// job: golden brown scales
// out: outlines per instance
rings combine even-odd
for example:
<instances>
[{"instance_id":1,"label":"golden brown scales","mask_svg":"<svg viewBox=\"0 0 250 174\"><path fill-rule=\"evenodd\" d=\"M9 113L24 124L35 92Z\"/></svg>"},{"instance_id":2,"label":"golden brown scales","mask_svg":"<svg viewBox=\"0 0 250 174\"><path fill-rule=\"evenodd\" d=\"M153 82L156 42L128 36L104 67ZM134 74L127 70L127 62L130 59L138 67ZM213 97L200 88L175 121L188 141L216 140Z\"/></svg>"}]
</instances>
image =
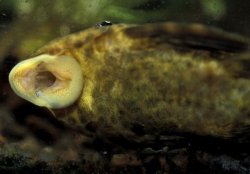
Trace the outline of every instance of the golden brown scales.
<instances>
[{"instance_id":1,"label":"golden brown scales","mask_svg":"<svg viewBox=\"0 0 250 174\"><path fill-rule=\"evenodd\" d=\"M59 67L69 67L60 57L65 57L77 60L80 66L82 81L76 82L73 86L82 88L80 96L75 98L75 102L64 104L66 97L59 98L65 94L76 96L75 91L65 90L64 94L58 96L57 102L45 92L62 88L63 77L58 80L61 72L65 73L63 68L54 68L57 70L46 69L47 65L42 61L43 68L38 68L38 64L28 68L35 72L31 79L30 87L33 98L39 98L39 102L34 104L42 105L52 109L58 119L63 119L67 124L85 126L91 124L95 125L96 133L102 136L120 135L137 140L137 136L133 129L134 123L142 125L146 134L159 134L163 132L188 132L200 135L208 135L227 138L241 132L250 125L250 90L249 69L246 65L250 58L247 52L249 48L248 42L239 36L197 24L192 24L158 23L160 24L132 25L121 24L105 27L94 27L53 41L36 52L33 56L43 55L44 59L47 55L55 55ZM18 68L10 74L10 82L14 89L17 83L13 77L18 71ZM19 82L23 80L26 73L20 73ZM66 83L69 87L73 80L73 76ZM16 90L21 97L24 92ZM42 81L37 80L37 73ZM71 69L77 69L73 65ZM53 104L45 104L49 101Z\"/></svg>"}]
</instances>

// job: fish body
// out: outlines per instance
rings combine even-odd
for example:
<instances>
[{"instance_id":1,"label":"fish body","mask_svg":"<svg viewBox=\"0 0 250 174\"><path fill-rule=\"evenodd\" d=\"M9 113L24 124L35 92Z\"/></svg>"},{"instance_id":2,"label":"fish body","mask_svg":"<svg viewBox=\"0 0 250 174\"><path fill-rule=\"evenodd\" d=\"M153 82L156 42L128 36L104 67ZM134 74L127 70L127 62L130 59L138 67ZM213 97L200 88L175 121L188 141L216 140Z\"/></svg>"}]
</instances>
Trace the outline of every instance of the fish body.
<instances>
[{"instance_id":1,"label":"fish body","mask_svg":"<svg viewBox=\"0 0 250 174\"><path fill-rule=\"evenodd\" d=\"M51 101L54 105L42 105L52 110L57 118L71 125L85 128L92 124L96 125L95 132L102 136L120 135L124 137L138 137L138 133L135 129L135 125L140 125L143 130L143 135L150 134L159 135L168 132L186 132L204 136L211 136L225 138L229 138L243 132L250 124L250 82L247 64L250 57L248 53L249 43L242 37L216 29L197 24L158 23L154 24L137 25L121 24L104 27L95 27L52 41L36 52L33 57L44 55L53 56L64 56L72 58L79 63L82 73L77 75L82 77L81 92L74 102L64 105L55 102L64 102L67 98L57 101ZM58 58L59 64L64 64L63 60ZM50 97L46 96L46 101L50 103ZM11 84L16 79L10 77ZM74 94L70 90L66 94ZM40 97L38 94L32 97ZM47 95L45 91L41 94ZM55 108L52 106L61 106Z\"/></svg>"}]
</instances>

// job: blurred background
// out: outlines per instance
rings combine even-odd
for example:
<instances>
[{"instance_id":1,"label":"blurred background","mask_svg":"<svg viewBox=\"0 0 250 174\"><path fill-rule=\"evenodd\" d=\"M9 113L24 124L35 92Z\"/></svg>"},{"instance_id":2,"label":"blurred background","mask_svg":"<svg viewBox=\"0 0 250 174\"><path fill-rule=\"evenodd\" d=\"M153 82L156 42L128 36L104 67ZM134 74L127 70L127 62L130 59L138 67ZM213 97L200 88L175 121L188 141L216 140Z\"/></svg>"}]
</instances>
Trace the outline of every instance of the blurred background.
<instances>
[{"instance_id":1,"label":"blurred background","mask_svg":"<svg viewBox=\"0 0 250 174\"><path fill-rule=\"evenodd\" d=\"M250 35L250 21L249 23L250 14L249 10L250 6L250 2L246 0L157 0L93 0L89 1L85 0L76 0L72 1L62 0L45 0L41 1L31 0L0 0L0 59L9 54L13 54L17 55L23 59L33 51L43 45L48 41L54 38L58 37L93 26L97 23L106 20L116 23L143 23L167 21L183 22L187 23L192 22L196 22L219 27L229 31L236 32L248 36Z\"/></svg>"},{"instance_id":2,"label":"blurred background","mask_svg":"<svg viewBox=\"0 0 250 174\"><path fill-rule=\"evenodd\" d=\"M127 0L26 0L0 0L0 172L13 172L18 171L22 172L28 169L32 172L36 171L42 173L41 170L45 173L55 172L59 168L50 166L52 161L64 161L65 163L60 166L60 172L65 173L72 171L94 171L102 167L102 159L106 157L114 163L119 164L126 160L129 166L135 166L142 163L132 156L128 154L115 156L107 149L98 147L98 152L90 148L83 148L82 145L88 140L85 136L76 134L62 123L54 119L46 109L37 107L17 97L11 90L8 83L8 74L11 68L19 61L25 59L37 49L44 45L49 41L55 38L59 37L94 26L103 21L110 21L114 24L119 23L134 23L138 24L169 21L187 23L202 23L211 26L217 27L249 37L250 35L250 1L246 0ZM194 173L229 173L232 171L236 173L250 172L250 156L232 158L226 154L218 155L205 151L194 152L192 159L185 150L177 153L177 157L171 159L175 167L173 170L169 170L168 162L164 169L170 173L184 173L188 170ZM156 164L148 159L148 164L155 166L155 171L162 169L161 165ZM165 158L156 158L159 163L164 163ZM87 161L98 162L96 166L85 162ZM143 172L145 169L133 169L131 173L137 171ZM129 168L120 170L127 173ZM83 163L85 168L81 168Z\"/></svg>"}]
</instances>

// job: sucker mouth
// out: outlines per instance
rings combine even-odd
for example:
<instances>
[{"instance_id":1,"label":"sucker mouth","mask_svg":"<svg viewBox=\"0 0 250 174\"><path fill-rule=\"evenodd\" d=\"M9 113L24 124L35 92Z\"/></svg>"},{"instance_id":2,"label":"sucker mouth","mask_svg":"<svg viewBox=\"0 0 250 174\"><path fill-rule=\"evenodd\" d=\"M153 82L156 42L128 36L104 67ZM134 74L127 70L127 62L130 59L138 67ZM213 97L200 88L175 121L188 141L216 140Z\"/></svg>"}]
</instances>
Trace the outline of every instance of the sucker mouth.
<instances>
[{"instance_id":1,"label":"sucker mouth","mask_svg":"<svg viewBox=\"0 0 250 174\"><path fill-rule=\"evenodd\" d=\"M63 108L69 106L75 102L80 96L83 89L83 79L81 67L80 65L73 57L61 55L62 56L57 56L44 54L36 57L25 60L16 65L11 71L9 75L9 81L12 88L17 95L39 106L44 106L48 108L55 108L53 109Z\"/></svg>"}]
</instances>

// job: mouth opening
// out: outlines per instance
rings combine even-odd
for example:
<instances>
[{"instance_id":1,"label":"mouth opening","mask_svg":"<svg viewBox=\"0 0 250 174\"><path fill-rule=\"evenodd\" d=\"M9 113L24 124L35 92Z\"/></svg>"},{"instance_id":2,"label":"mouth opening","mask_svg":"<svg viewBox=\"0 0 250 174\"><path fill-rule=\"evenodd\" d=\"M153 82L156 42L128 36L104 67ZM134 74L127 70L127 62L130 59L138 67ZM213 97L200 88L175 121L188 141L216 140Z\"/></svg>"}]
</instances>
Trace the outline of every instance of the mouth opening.
<instances>
[{"instance_id":1,"label":"mouth opening","mask_svg":"<svg viewBox=\"0 0 250 174\"><path fill-rule=\"evenodd\" d=\"M38 90L42 90L50 87L54 85L57 79L54 74L49 71L41 71L40 73L39 71L35 77L35 89Z\"/></svg>"}]
</instances>

